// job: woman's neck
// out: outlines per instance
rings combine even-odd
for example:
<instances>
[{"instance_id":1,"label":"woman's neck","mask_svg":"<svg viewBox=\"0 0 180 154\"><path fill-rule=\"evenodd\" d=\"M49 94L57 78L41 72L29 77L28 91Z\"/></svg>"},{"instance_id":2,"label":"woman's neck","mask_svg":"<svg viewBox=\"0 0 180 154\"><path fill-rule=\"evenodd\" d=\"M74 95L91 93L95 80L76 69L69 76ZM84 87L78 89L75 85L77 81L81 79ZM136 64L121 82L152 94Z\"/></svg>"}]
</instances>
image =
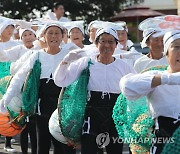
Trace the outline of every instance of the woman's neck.
<instances>
[{"instance_id":1,"label":"woman's neck","mask_svg":"<svg viewBox=\"0 0 180 154\"><path fill-rule=\"evenodd\" d=\"M163 57L163 53L154 53L150 51L147 55L149 58L158 60L162 58Z\"/></svg>"},{"instance_id":2,"label":"woman's neck","mask_svg":"<svg viewBox=\"0 0 180 154\"><path fill-rule=\"evenodd\" d=\"M44 50L48 53L54 55L60 52L61 49L59 48L45 48Z\"/></svg>"},{"instance_id":3,"label":"woman's neck","mask_svg":"<svg viewBox=\"0 0 180 154\"><path fill-rule=\"evenodd\" d=\"M76 45L81 48L81 49L85 47L84 46L82 43L80 43Z\"/></svg>"},{"instance_id":4,"label":"woman's neck","mask_svg":"<svg viewBox=\"0 0 180 154\"><path fill-rule=\"evenodd\" d=\"M8 37L6 37L0 36L0 42L7 42L11 39Z\"/></svg>"},{"instance_id":5,"label":"woman's neck","mask_svg":"<svg viewBox=\"0 0 180 154\"><path fill-rule=\"evenodd\" d=\"M33 43L32 45L29 45L25 47L28 49L30 49L34 47Z\"/></svg>"},{"instance_id":6,"label":"woman's neck","mask_svg":"<svg viewBox=\"0 0 180 154\"><path fill-rule=\"evenodd\" d=\"M97 57L97 61L101 63L106 64L106 65L111 63L114 62L115 58L111 56L112 57L108 57L99 55Z\"/></svg>"}]
</instances>

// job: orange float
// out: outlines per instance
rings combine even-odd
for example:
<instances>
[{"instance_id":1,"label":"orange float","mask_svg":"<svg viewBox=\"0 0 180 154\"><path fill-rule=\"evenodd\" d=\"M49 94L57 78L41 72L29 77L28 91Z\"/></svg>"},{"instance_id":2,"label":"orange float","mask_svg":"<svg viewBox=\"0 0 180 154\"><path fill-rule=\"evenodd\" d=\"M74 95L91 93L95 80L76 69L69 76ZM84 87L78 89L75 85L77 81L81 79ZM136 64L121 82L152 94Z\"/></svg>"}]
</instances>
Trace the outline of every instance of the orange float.
<instances>
[{"instance_id":1,"label":"orange float","mask_svg":"<svg viewBox=\"0 0 180 154\"><path fill-rule=\"evenodd\" d=\"M24 128L24 127L19 126L10 118L8 113L4 114L0 113L0 134L4 136L14 136L20 133L21 133Z\"/></svg>"},{"instance_id":2,"label":"orange float","mask_svg":"<svg viewBox=\"0 0 180 154\"><path fill-rule=\"evenodd\" d=\"M6 114L0 113L0 134L4 136L14 136L22 132L22 130L26 127L23 127L17 124L15 120L18 120L16 119L12 119L14 118L10 117L10 113L8 111ZM21 111L22 101L22 97L23 96L19 95L15 97L11 100L11 101L8 106L9 109L17 113L20 113ZM12 77L11 76L7 76L5 77L0 79L0 98L1 100L7 88Z\"/></svg>"}]
</instances>

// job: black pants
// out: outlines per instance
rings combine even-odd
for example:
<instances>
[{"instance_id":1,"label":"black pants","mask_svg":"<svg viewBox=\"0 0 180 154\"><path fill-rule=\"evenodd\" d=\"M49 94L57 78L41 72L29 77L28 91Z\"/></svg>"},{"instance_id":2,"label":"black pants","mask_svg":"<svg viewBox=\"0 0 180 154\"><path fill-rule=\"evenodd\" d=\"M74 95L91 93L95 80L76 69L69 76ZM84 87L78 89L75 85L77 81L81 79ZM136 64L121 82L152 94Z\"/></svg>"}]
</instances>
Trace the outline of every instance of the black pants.
<instances>
[{"instance_id":1,"label":"black pants","mask_svg":"<svg viewBox=\"0 0 180 154\"><path fill-rule=\"evenodd\" d=\"M49 152L51 145L51 140L54 148L54 154L75 154L75 150L71 147L69 147L66 145L58 141L50 134L48 126L49 119L45 117L41 116L37 116L37 131L38 137L37 135L38 139L38 154L49 154Z\"/></svg>"},{"instance_id":2,"label":"black pants","mask_svg":"<svg viewBox=\"0 0 180 154\"><path fill-rule=\"evenodd\" d=\"M11 141L12 137L10 137L6 136L5 139L5 147L11 147Z\"/></svg>"},{"instance_id":3,"label":"black pants","mask_svg":"<svg viewBox=\"0 0 180 154\"><path fill-rule=\"evenodd\" d=\"M91 90L91 97L87 104L84 123L83 128L83 133L82 137L81 146L82 154L95 154L98 152L99 154L103 153L103 150L101 144L104 145L106 150L108 154L122 154L123 144L122 142L114 142L113 139L118 139L118 136L113 119L112 118L112 114L113 108L119 94L114 94L110 93L108 94L104 94L101 92L92 92Z\"/></svg>"},{"instance_id":4,"label":"black pants","mask_svg":"<svg viewBox=\"0 0 180 154\"><path fill-rule=\"evenodd\" d=\"M155 142L151 150L153 154L161 154L162 151L165 144L169 142L173 144L173 139L171 138L176 129L180 127L180 122L175 123L173 123L177 120L172 118L160 116L157 118L158 126L159 124L159 129L158 129L154 131L155 135L156 139L155 137Z\"/></svg>"},{"instance_id":5,"label":"black pants","mask_svg":"<svg viewBox=\"0 0 180 154\"><path fill-rule=\"evenodd\" d=\"M102 146L101 148L98 146L96 141L97 137L97 136L92 135L88 134L84 134L83 136L82 134L82 141L81 150L81 154L103 154L104 150L105 152L106 150L107 154L122 154L123 149L123 145L122 143L114 142L111 137L110 139L110 142L108 144L103 150Z\"/></svg>"},{"instance_id":6,"label":"black pants","mask_svg":"<svg viewBox=\"0 0 180 154\"><path fill-rule=\"evenodd\" d=\"M48 127L49 120L52 114L55 110L57 108L58 98L61 88L55 85L54 81L51 79L52 80L46 79L41 79L40 81L39 96L40 99L39 106L38 112L39 110L41 115L38 115L37 118L37 131L38 149L38 154L49 154L49 151L51 146L51 142L52 142L54 149L54 154L75 154L76 151L71 147L69 147L66 145L58 141L50 134L49 129L49 125Z\"/></svg>"},{"instance_id":7,"label":"black pants","mask_svg":"<svg viewBox=\"0 0 180 154\"><path fill-rule=\"evenodd\" d=\"M37 142L36 127L36 116L33 116L29 118L29 122L27 122L25 129L21 132L20 137L20 142L21 146L22 154L27 154L28 152L28 136L29 134L31 145L31 154L37 154Z\"/></svg>"}]
</instances>

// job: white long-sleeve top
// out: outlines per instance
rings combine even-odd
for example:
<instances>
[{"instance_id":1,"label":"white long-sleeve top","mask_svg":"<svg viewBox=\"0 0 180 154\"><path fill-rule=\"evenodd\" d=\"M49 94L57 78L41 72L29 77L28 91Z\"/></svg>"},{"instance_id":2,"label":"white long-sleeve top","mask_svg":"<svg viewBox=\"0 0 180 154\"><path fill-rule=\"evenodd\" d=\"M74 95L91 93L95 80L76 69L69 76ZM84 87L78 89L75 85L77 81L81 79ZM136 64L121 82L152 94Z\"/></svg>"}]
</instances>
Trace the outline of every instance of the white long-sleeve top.
<instances>
[{"instance_id":1,"label":"white long-sleeve top","mask_svg":"<svg viewBox=\"0 0 180 154\"><path fill-rule=\"evenodd\" d=\"M29 50L21 56L16 62L11 63L10 68L10 74L14 76L17 72L24 64L27 60L28 58L29 60L29 57L33 54L31 53L35 52L39 50Z\"/></svg>"},{"instance_id":2,"label":"white long-sleeve top","mask_svg":"<svg viewBox=\"0 0 180 154\"><path fill-rule=\"evenodd\" d=\"M139 73L148 68L155 66L168 65L168 64L167 60L165 56L158 60L150 58L146 55L143 56L135 61L134 68L136 71L137 72Z\"/></svg>"},{"instance_id":3,"label":"white long-sleeve top","mask_svg":"<svg viewBox=\"0 0 180 154\"><path fill-rule=\"evenodd\" d=\"M110 64L106 65L101 63L97 61L97 58L93 56L90 61L94 64L91 64L89 69L90 73L89 81L88 86L88 90L93 91L105 92L110 93L117 93L117 94L121 92L118 84L121 78L125 75L129 73L134 72L134 69L120 59L116 59L115 61ZM84 57L68 65L59 65L56 70L54 76L54 81L56 85L61 87L65 87L69 85L79 77L81 72L87 67L89 59L88 57Z\"/></svg>"},{"instance_id":4,"label":"white long-sleeve top","mask_svg":"<svg viewBox=\"0 0 180 154\"><path fill-rule=\"evenodd\" d=\"M20 41L10 40L6 42L0 42L0 49L3 50L9 49L22 43L18 42Z\"/></svg>"},{"instance_id":5,"label":"white long-sleeve top","mask_svg":"<svg viewBox=\"0 0 180 154\"><path fill-rule=\"evenodd\" d=\"M29 50L24 54L15 62L11 64L10 71L11 75L14 75L23 65L32 54L34 52L39 51L34 49L36 49L36 47L32 48L35 50ZM70 53L68 52L74 49L76 49L79 47L72 43L68 43L66 44L65 44L62 46L63 50L62 50L63 52L61 53L65 54Z\"/></svg>"},{"instance_id":6,"label":"white long-sleeve top","mask_svg":"<svg viewBox=\"0 0 180 154\"><path fill-rule=\"evenodd\" d=\"M130 51L123 50L118 48L115 49L113 56L117 58L120 58L121 57L123 61L124 61L133 67L136 60L140 58L141 56L142 58L142 54L137 51L136 51L134 47L132 47Z\"/></svg>"},{"instance_id":7,"label":"white long-sleeve top","mask_svg":"<svg viewBox=\"0 0 180 154\"><path fill-rule=\"evenodd\" d=\"M26 63L24 63L23 67L16 73L11 81L9 86L4 96L3 97L4 100L8 102L15 96L21 92L21 89L28 73L33 67L35 62L37 59L39 53L39 59L41 63L41 72L40 79L47 78L51 79L51 74L53 75L56 68L61 61L68 52L62 48L60 52L54 55L49 54L47 53L42 49L33 53L27 60Z\"/></svg>"},{"instance_id":8,"label":"white long-sleeve top","mask_svg":"<svg viewBox=\"0 0 180 154\"><path fill-rule=\"evenodd\" d=\"M1 50L0 48L0 61L5 62L15 62L17 60L25 53L29 50L32 50L27 48L23 45L22 43L22 45L18 45L6 50Z\"/></svg>"},{"instance_id":9,"label":"white long-sleeve top","mask_svg":"<svg viewBox=\"0 0 180 154\"><path fill-rule=\"evenodd\" d=\"M178 117L180 113L180 85L161 85L154 88L151 88L151 86L152 80L156 73L157 74L166 73L166 71L149 71L142 74L129 74L123 77L120 82L120 87L123 94L130 100L135 100L141 97L146 96L147 96L149 108L153 118L155 118L159 116L171 117L172 118L178 119Z\"/></svg>"}]
</instances>

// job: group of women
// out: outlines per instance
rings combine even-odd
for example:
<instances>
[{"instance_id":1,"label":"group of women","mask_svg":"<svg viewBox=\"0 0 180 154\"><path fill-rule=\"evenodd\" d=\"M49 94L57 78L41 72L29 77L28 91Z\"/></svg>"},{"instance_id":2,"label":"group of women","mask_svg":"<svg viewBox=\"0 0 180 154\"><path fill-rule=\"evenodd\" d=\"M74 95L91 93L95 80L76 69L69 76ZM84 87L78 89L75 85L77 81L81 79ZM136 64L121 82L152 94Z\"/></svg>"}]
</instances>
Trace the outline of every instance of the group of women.
<instances>
[{"instance_id":1,"label":"group of women","mask_svg":"<svg viewBox=\"0 0 180 154\"><path fill-rule=\"evenodd\" d=\"M150 51L143 60L143 55L139 53L133 48L129 49L127 37L123 37L118 31L122 31L127 35L127 27L109 22L95 21L88 25L89 34L95 32L94 38L90 35L92 44L85 46L76 40L83 40L82 29L77 25L71 28L68 32L69 36L74 40L74 44L70 43L64 43L63 40L66 31L63 25L53 21L44 25L41 30L42 34L38 41L45 43L45 47L40 46L38 49L34 49L34 43L37 33L29 27L20 29L20 38L23 42L23 46L19 41L6 40L21 44L10 49L6 50L9 46L4 47L3 34L1 31L1 41L3 46L0 50L0 62L13 62L11 69L13 77L10 82L7 89L0 102L0 112L4 113L8 112L8 106L12 99L23 92L22 91L24 84L28 79L27 77L29 73L36 69L38 61L40 68L37 73L33 77L38 79L37 83L32 83L37 87L34 89L28 85L29 89L28 94L33 97L37 95L34 114L29 116L30 121L26 119L26 123L29 123L22 132L21 146L23 154L27 154L27 144L25 145L23 134L31 133L32 154L48 154L51 147L51 141L53 144L54 154L70 154L76 153L76 149L58 141L53 137L49 130L49 120L52 114L57 108L59 95L62 89L74 83L80 76L83 70L89 67L89 78L87 86L87 102L84 117L84 121L82 126L81 144L80 149L82 154L93 154L106 152L110 154L122 153L123 149L123 143L114 142L113 138L118 138L118 132L112 116L114 107L120 94L122 94L129 100L135 100L146 95L151 116L155 123L153 130L157 138L164 137L171 137L174 131L179 128L180 100L179 101L180 67L180 30L171 30L164 35L164 39L162 36L153 36L157 31L144 30L144 43L148 46ZM169 65L165 71L149 70L142 73L146 68L159 65L159 63L152 62L155 58L158 62L163 56L162 65ZM164 143L155 143L152 147L152 152L157 153L161 153L163 149ZM14 25L11 23L3 27L5 31L9 28L15 29ZM101 144L104 146L99 146L98 142L105 142L108 136L109 140L108 144ZM101 134L106 134L106 136L101 138L96 138ZM147 153L151 150L147 149L141 153ZM138 154L137 150L131 151ZM134 71L137 67L139 72ZM142 64L138 58L142 59ZM7 75L11 74L7 71ZM101 26L104 22L104 27Z\"/></svg>"}]
</instances>

